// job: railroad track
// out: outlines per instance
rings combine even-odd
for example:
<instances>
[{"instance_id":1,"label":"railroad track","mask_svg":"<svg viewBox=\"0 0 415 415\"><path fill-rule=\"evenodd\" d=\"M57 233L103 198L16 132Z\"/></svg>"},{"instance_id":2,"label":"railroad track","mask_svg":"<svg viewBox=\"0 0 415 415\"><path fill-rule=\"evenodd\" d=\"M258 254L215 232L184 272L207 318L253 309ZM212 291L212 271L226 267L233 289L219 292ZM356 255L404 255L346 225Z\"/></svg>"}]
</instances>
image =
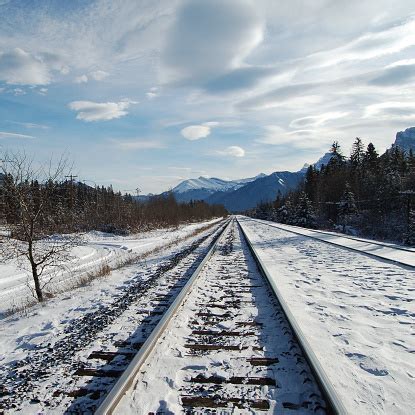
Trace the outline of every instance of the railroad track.
<instances>
[{"instance_id":1,"label":"railroad track","mask_svg":"<svg viewBox=\"0 0 415 415\"><path fill-rule=\"evenodd\" d=\"M392 251L415 254L414 249L394 245L375 241L367 240L347 235L339 234L313 229L303 228L289 224L290 229L283 225L273 222L267 222L267 221L249 218L251 221L286 232L301 236L305 238L310 238L328 244L352 251L358 252L361 254L380 259L410 268L415 268L413 261L409 262L390 257L377 253L375 249L371 251L365 250L350 246L340 244L334 240L326 239L318 236L321 235L328 237L345 239L354 241L374 247L378 247L388 249ZM306 230L307 234L301 232Z\"/></svg>"},{"instance_id":2,"label":"railroad track","mask_svg":"<svg viewBox=\"0 0 415 415\"><path fill-rule=\"evenodd\" d=\"M285 413L342 414L346 412L314 354L279 295L278 290L267 278L267 273L237 222L232 220L152 332L97 410L95 414L161 414L184 413L188 414Z\"/></svg>"},{"instance_id":3,"label":"railroad track","mask_svg":"<svg viewBox=\"0 0 415 415\"><path fill-rule=\"evenodd\" d=\"M95 309L85 311L83 316L68 322L63 333L57 333L57 341L50 343L38 343L24 359L14 361L9 364L0 366L0 413L63 413L93 413L96 408L125 369L162 318L195 270L226 226L226 222L214 226L213 230L206 231L192 243L165 260L160 261L153 266L139 267L126 284L119 287L118 294L109 298L104 302L98 302Z\"/></svg>"}]
</instances>

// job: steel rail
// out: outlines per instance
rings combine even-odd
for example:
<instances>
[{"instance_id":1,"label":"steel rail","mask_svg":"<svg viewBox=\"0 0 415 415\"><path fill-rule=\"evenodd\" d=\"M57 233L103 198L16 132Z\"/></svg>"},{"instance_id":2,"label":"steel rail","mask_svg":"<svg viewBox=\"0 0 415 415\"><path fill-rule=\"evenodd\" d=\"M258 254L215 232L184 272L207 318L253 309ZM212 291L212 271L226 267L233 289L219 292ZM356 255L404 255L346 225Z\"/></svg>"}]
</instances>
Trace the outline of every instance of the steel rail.
<instances>
[{"instance_id":1,"label":"steel rail","mask_svg":"<svg viewBox=\"0 0 415 415\"><path fill-rule=\"evenodd\" d=\"M284 299L277 285L266 268L257 251L249 239L238 219L236 220L247 243L249 249L257 265L259 270L262 274L267 282L280 305L295 336L315 378L328 405L328 414L345 415L348 413L329 378L307 339L291 311L287 303Z\"/></svg>"},{"instance_id":2,"label":"steel rail","mask_svg":"<svg viewBox=\"0 0 415 415\"><path fill-rule=\"evenodd\" d=\"M392 259L381 255L370 252L363 251L357 248L350 247L341 245L335 242L318 238L320 237L309 235L304 235L303 233L293 230L278 226L278 223L266 223L265 221L252 218L249 218L249 220L277 229L287 232L290 232L297 235L312 239L344 249L379 259L389 262L391 262L403 267L414 269L415 265L412 265L405 262L400 261L396 259ZM386 248L390 248L402 251L406 251L415 254L415 252L411 250L403 248L390 246L375 242L371 242L357 239L349 237L345 237L348 239L355 240L361 242L381 246ZM319 231L312 229L297 227L300 229L304 229L310 232L314 232L336 237L337 235L331 234L323 231ZM343 235L339 235L338 236L343 238Z\"/></svg>"},{"instance_id":3,"label":"steel rail","mask_svg":"<svg viewBox=\"0 0 415 415\"><path fill-rule=\"evenodd\" d=\"M120 377L104 400L100 405L95 412L96 415L108 415L113 413L121 399L130 388L136 375L151 353L170 322L176 313L198 278L202 269L214 252L222 236L231 223L232 219L223 225L215 241L208 252L192 275L159 322L134 358Z\"/></svg>"},{"instance_id":4,"label":"steel rail","mask_svg":"<svg viewBox=\"0 0 415 415\"><path fill-rule=\"evenodd\" d=\"M354 240L360 242L367 243L380 246L402 251L413 253L415 254L415 249L407 248L390 243L385 243L378 241L370 240L343 234L332 231L327 231L318 229L314 229L304 228L300 226L294 225L286 225L288 226L300 229L306 229L307 231L311 231L317 233L330 236L336 236L347 239ZM255 221L268 225L265 220L250 218ZM278 222L274 222L268 226L278 227L279 223ZM282 229L284 228L279 228Z\"/></svg>"}]
</instances>

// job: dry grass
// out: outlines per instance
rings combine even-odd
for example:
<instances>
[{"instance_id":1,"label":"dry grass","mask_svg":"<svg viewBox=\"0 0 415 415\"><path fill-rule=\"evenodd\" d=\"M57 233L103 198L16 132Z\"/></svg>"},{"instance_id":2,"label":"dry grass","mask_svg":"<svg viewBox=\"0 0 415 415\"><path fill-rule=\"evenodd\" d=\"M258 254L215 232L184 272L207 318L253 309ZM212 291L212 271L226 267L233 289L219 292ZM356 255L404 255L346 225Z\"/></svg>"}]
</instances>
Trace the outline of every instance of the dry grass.
<instances>
[{"instance_id":1,"label":"dry grass","mask_svg":"<svg viewBox=\"0 0 415 415\"><path fill-rule=\"evenodd\" d=\"M5 318L16 315L20 317L27 317L29 314L30 309L34 306L39 303L36 298L33 298L29 297L15 302L14 301L10 308L5 311L3 315L4 317Z\"/></svg>"}]
</instances>

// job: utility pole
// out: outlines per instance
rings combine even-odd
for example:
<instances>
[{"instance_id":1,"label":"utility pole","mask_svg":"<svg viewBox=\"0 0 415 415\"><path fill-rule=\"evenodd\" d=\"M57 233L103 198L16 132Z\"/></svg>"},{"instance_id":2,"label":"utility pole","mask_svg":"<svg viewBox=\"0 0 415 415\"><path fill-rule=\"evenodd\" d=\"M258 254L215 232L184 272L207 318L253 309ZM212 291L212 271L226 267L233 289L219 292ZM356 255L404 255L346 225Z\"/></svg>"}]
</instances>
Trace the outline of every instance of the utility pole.
<instances>
[{"instance_id":1,"label":"utility pole","mask_svg":"<svg viewBox=\"0 0 415 415\"><path fill-rule=\"evenodd\" d=\"M3 178L3 180L0 180L0 224L4 222L5 224L6 220L6 216L5 211L6 206L5 197L4 178L4 175ZM4 163L7 161L3 159L0 159L1 164L2 163ZM5 170L2 168L0 168L0 174L2 170Z\"/></svg>"},{"instance_id":2,"label":"utility pole","mask_svg":"<svg viewBox=\"0 0 415 415\"><path fill-rule=\"evenodd\" d=\"M73 217L74 199L74 179L79 177L71 174L66 176L65 177L65 178L69 178L70 185L69 190L69 207L71 214L71 219L70 217L71 223L72 226L73 224Z\"/></svg>"}]
</instances>

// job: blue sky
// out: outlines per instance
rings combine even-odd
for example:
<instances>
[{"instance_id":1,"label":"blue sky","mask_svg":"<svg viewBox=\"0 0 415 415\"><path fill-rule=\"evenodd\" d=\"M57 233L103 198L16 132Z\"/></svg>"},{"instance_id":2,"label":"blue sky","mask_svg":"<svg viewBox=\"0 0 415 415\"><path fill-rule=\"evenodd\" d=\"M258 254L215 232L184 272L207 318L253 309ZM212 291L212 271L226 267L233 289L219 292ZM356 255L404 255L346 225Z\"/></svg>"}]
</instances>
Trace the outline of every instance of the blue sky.
<instances>
[{"instance_id":1,"label":"blue sky","mask_svg":"<svg viewBox=\"0 0 415 415\"><path fill-rule=\"evenodd\" d=\"M335 138L341 142L347 154L356 135L383 151L393 142L396 132L415 124L415 6L412 0L343 1L333 0L300 1L252 0L104 0L89 1L31 0L0 0L0 150L23 149L42 162L65 152L74 163L78 177L123 190L141 188L144 193L166 190L184 179L202 175L226 178L238 178L281 170L299 170L305 162L315 162Z\"/></svg>"}]
</instances>

